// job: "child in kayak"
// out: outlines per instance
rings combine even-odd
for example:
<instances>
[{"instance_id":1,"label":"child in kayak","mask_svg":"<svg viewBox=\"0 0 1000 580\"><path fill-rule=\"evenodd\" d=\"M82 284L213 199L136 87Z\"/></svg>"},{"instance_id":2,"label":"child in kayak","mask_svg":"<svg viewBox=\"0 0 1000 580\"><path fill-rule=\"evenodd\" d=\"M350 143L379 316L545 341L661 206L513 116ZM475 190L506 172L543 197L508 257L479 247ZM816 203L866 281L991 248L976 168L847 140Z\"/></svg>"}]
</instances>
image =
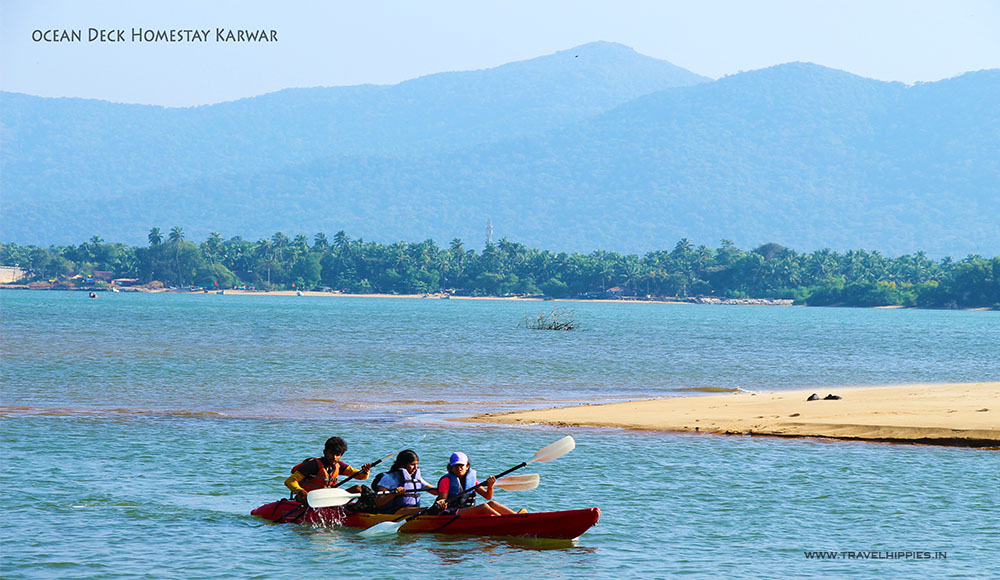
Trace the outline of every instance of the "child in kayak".
<instances>
[{"instance_id":1,"label":"child in kayak","mask_svg":"<svg viewBox=\"0 0 1000 580\"><path fill-rule=\"evenodd\" d=\"M466 515L510 515L516 512L492 500L496 476L491 476L483 482L477 481L475 470L471 469L470 463L466 454L462 452L456 452L451 455L447 469L448 474L440 478L437 486L438 498L434 507L436 513L456 513ZM484 504L476 505L475 500L476 492L489 502ZM474 491L463 495L463 491L471 488L476 486Z\"/></svg>"},{"instance_id":2,"label":"child in kayak","mask_svg":"<svg viewBox=\"0 0 1000 580\"><path fill-rule=\"evenodd\" d=\"M415 451L407 449L399 453L390 470L381 476L376 483L376 492L389 492L390 495L380 496L375 500L380 513L409 514L420 511L420 490L433 490L432 485L423 479L418 466L419 459Z\"/></svg>"},{"instance_id":3,"label":"child in kayak","mask_svg":"<svg viewBox=\"0 0 1000 580\"><path fill-rule=\"evenodd\" d=\"M340 460L347 449L347 443L341 437L332 437L326 441L322 457L307 458L292 469L292 475L285 480L284 484L292 493L296 500L302 503L306 503L306 496L310 490L332 487L337 483L338 477L351 477L361 480L367 479L372 465L366 462L359 470ZM362 486L356 485L346 489L353 493L360 493Z\"/></svg>"}]
</instances>

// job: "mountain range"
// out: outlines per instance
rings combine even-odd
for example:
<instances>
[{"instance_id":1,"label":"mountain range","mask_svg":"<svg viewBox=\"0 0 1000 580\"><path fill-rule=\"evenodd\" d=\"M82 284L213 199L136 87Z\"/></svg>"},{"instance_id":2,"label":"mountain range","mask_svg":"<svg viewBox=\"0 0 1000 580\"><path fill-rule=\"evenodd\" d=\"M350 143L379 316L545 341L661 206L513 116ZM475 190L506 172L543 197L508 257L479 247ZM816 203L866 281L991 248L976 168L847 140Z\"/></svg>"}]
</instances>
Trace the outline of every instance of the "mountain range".
<instances>
[{"instance_id":1,"label":"mountain range","mask_svg":"<svg viewBox=\"0 0 1000 580\"><path fill-rule=\"evenodd\" d=\"M713 246L725 238L744 248L774 241L799 250L868 248L894 255L923 251L933 256L1000 253L1000 70L986 70L913 86L868 79L809 63L790 63L712 80L617 44L601 42L486 70L440 73L393 85L292 89L227 103L189 108L170 108L0 93L0 240L39 245L78 243L94 236L141 245L151 227L183 226L188 239L201 240L213 231L256 239L281 231L289 235L339 232L382 242L462 238L470 246L480 245L489 219L495 235L543 249L586 252L598 249L638 253L672 247L680 237Z\"/></svg>"}]
</instances>

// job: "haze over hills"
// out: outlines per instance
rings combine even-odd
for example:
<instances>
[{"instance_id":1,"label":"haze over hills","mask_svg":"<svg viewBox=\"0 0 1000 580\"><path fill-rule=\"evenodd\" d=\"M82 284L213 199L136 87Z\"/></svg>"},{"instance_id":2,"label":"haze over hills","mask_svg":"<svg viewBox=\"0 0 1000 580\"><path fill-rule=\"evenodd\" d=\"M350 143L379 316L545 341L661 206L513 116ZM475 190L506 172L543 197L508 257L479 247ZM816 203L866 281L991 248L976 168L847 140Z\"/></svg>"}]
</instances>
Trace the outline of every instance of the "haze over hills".
<instances>
[{"instance_id":1,"label":"haze over hills","mask_svg":"<svg viewBox=\"0 0 1000 580\"><path fill-rule=\"evenodd\" d=\"M711 80L612 43L595 43L543 57L481 71L431 75L396 85L298 89L206 107L173 109L2 93L3 218L0 239L42 245L80 242L96 234L108 240L142 244L150 227L183 226L189 239L201 240L211 231L257 239L281 230L287 234L346 231L352 236L381 241L463 238L470 246L480 246L488 216L496 234L539 248L587 252L595 249L640 252L671 247L680 237L713 246L724 238L749 248L772 240L799 250L869 248L896 255L924 250L931 255L1000 254L1000 70L988 70L915 86L881 82L806 63L793 63Z\"/></svg>"},{"instance_id":2,"label":"haze over hills","mask_svg":"<svg viewBox=\"0 0 1000 580\"><path fill-rule=\"evenodd\" d=\"M13 198L41 196L102 198L200 178L277 168L316 158L349 154L394 154L458 148L527 133L537 133L594 115L638 96L666 88L710 80L663 61L645 57L622 45L596 43L528 61L513 63L487 70L436 74L393 85L294 89L217 105L189 108L113 104L97 100L41 98L2 92L4 152L4 187Z\"/></svg>"}]
</instances>

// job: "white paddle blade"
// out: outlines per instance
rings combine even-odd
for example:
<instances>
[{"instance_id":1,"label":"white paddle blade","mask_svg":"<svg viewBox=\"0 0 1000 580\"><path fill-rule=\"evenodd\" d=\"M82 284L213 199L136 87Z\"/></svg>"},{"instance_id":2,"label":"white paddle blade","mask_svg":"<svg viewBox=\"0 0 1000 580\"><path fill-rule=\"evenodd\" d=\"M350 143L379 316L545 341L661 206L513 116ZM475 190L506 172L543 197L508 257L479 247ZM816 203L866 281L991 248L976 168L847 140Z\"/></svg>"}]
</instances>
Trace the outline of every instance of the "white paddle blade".
<instances>
[{"instance_id":1,"label":"white paddle blade","mask_svg":"<svg viewBox=\"0 0 1000 580\"><path fill-rule=\"evenodd\" d=\"M575 447L575 442L572 436L567 436L543 448L536 452L535 457L526 463L541 462L548 462L559 458L572 451Z\"/></svg>"},{"instance_id":2,"label":"white paddle blade","mask_svg":"<svg viewBox=\"0 0 1000 580\"><path fill-rule=\"evenodd\" d=\"M501 478L496 481L497 485L504 484L516 484L533 482L535 483L539 482L540 478L539 474L522 474L518 475L513 475Z\"/></svg>"},{"instance_id":3,"label":"white paddle blade","mask_svg":"<svg viewBox=\"0 0 1000 580\"><path fill-rule=\"evenodd\" d=\"M539 486L540 478L539 474L527 474L525 475L511 476L499 479L494 485L506 491L523 491L535 489Z\"/></svg>"},{"instance_id":4,"label":"white paddle blade","mask_svg":"<svg viewBox=\"0 0 1000 580\"><path fill-rule=\"evenodd\" d=\"M323 488L310 491L307 495L307 503L312 508L332 507L344 505L354 499L360 497L360 494L347 492L348 491L338 488Z\"/></svg>"},{"instance_id":5,"label":"white paddle blade","mask_svg":"<svg viewBox=\"0 0 1000 580\"><path fill-rule=\"evenodd\" d=\"M388 535L397 533L399 529L406 523L406 519L401 521L389 521L381 522L360 532L359 535L363 537L375 537L383 535Z\"/></svg>"}]
</instances>

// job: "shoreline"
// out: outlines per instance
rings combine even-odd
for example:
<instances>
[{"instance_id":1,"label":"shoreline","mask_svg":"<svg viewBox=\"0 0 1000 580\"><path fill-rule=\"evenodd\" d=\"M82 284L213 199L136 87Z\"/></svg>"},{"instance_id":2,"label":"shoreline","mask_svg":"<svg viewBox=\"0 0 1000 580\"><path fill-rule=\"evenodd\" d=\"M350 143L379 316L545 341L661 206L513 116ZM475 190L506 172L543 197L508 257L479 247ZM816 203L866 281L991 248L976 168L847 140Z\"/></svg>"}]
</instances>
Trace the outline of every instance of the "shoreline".
<instances>
[{"instance_id":1,"label":"shoreline","mask_svg":"<svg viewBox=\"0 0 1000 580\"><path fill-rule=\"evenodd\" d=\"M684 396L618 403L585 405L499 413L486 413L452 420L456 421L515 425L545 425L565 427L592 427L634 430L800 438L804 437L898 443L1000 448L1000 382L921 384L833 388L772 392L744 392L720 395ZM840 395L840 400L822 400L828 394ZM815 392L821 400L806 401Z\"/></svg>"},{"instance_id":2,"label":"shoreline","mask_svg":"<svg viewBox=\"0 0 1000 580\"><path fill-rule=\"evenodd\" d=\"M395 294L376 293L361 294L337 292L282 290L273 290L269 291L257 290L226 289L202 291L180 291L172 289L154 289L130 287L120 287L119 293L217 295L221 292L228 296L277 296L312 297L420 299L427 300L445 299L460 300L525 301L530 302L585 302L610 303L673 304L691 305L700 303L695 301L624 298L546 298L534 296L464 296L441 293ZM100 294L110 292L103 288L75 288L71 289L41 288L31 288L22 285L2 284L0 290L20 290L66 292L96 292ZM739 299L738 300L769 301L772 299ZM782 303L772 305L787 305Z\"/></svg>"},{"instance_id":3,"label":"shoreline","mask_svg":"<svg viewBox=\"0 0 1000 580\"><path fill-rule=\"evenodd\" d=\"M882 306L853 306L841 304L831 304L820 306L810 306L806 304L795 304L793 300L782 298L719 298L712 296L688 296L684 298L650 297L631 296L612 298L554 298L539 296L462 296L440 292L420 294L359 294L306 290L235 290L231 289L211 290L180 290L168 288L150 288L130 286L120 286L114 291L104 288L91 287L71 288L32 288L23 284L0 284L0 290L24 290L58 292L95 292L99 295L106 292L153 294L220 294L235 296L291 296L314 297L369 298L404 298L430 300L448 299L455 300L504 300L510 302L586 302L625 304L671 304L725 306L779 306L803 308L862 308L874 310L952 310L968 312L988 312L1000 309L986 306L951 308L912 306L893 304Z\"/></svg>"},{"instance_id":4,"label":"shoreline","mask_svg":"<svg viewBox=\"0 0 1000 580\"><path fill-rule=\"evenodd\" d=\"M699 296L673 299L663 298L627 297L619 298L554 298L534 296L464 296L441 293L413 294L362 294L320 291L302 291L300 297L387 298L476 300L573 303L619 303L642 304L699 305L728 306L769 306L811 308L857 308L877 310L945 310L968 311L993 311L999 309L987 307L940 308L898 305L872 306L827 305L821 306L811 306L803 304L794 304L792 300L786 299L756 298L735 298L723 299ZM214 294L256 296L300 296L300 291L291 290L254 291L226 289L222 290L180 291L173 289L154 289L134 287L120 287L117 291L121 293L210 295ZM99 295L110 291L106 288L87 287L77 288L32 288L25 285L11 284L0 284L0 290L17 290L71 292L95 292Z\"/></svg>"},{"instance_id":5,"label":"shoreline","mask_svg":"<svg viewBox=\"0 0 1000 580\"><path fill-rule=\"evenodd\" d=\"M218 295L221 291L224 295L257 296L342 297L353 298L379 298L477 300L572 303L612 303L735 306L771 306L808 308L808 305L797 305L788 299L754 298L733 298L724 300L712 297L688 297L680 299L625 297L621 298L553 298L534 296L464 296L442 293L410 294L363 294L317 291L275 290L270 291L225 289L223 290L179 291L175 289L155 289L132 287L119 287L119 293L214 295ZM10 284L0 284L0 290L62 291L69 292L95 292L99 294L111 291L105 288L31 288L24 285ZM825 307L844 308L898 309L924 309L924 308L899 305L860 307L831 305ZM955 309L965 311L990 311L992 308L979 307Z\"/></svg>"}]
</instances>

